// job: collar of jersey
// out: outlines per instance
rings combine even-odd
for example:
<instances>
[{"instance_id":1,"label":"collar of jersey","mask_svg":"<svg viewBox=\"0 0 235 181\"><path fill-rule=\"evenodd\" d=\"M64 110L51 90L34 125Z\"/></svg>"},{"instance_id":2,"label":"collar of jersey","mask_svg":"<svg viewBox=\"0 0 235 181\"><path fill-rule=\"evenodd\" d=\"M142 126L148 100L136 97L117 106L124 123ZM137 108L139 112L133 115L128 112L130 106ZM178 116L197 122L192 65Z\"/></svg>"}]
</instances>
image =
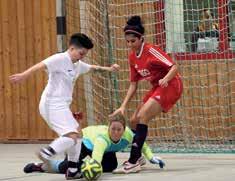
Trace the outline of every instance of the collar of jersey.
<instances>
[{"instance_id":1,"label":"collar of jersey","mask_svg":"<svg viewBox=\"0 0 235 181\"><path fill-rule=\"evenodd\" d=\"M74 64L67 50L65 53L65 54L68 58L72 65L74 65Z\"/></svg>"},{"instance_id":2,"label":"collar of jersey","mask_svg":"<svg viewBox=\"0 0 235 181\"><path fill-rule=\"evenodd\" d=\"M118 142L115 143L111 138L108 132L106 133L107 135L107 139L108 137L110 141L112 144L116 144L115 145L120 143L122 139L122 137L120 138Z\"/></svg>"},{"instance_id":3,"label":"collar of jersey","mask_svg":"<svg viewBox=\"0 0 235 181\"><path fill-rule=\"evenodd\" d=\"M138 58L140 58L142 54L144 47L145 43L143 42L141 46L141 49L138 55L135 56Z\"/></svg>"}]
</instances>

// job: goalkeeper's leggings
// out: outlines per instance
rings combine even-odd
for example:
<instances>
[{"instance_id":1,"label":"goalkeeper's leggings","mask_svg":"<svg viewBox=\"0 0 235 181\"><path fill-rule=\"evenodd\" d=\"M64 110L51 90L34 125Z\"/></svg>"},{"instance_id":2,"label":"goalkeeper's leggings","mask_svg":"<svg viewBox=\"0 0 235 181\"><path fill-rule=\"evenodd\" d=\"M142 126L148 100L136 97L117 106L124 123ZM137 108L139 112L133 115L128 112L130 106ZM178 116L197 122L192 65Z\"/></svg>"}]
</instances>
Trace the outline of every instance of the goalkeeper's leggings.
<instances>
[{"instance_id":1,"label":"goalkeeper's leggings","mask_svg":"<svg viewBox=\"0 0 235 181\"><path fill-rule=\"evenodd\" d=\"M118 164L117 157L115 152L106 152L108 153L104 153L101 164L102 164L103 172L111 172L115 169L117 168ZM92 151L90 150L82 143L80 156L79 159L78 163L77 164L79 170L83 162L82 160L87 156L89 155L90 156L92 155ZM61 173L65 173L68 168L68 163L67 156L64 161L60 162L58 165L58 172Z\"/></svg>"}]
</instances>

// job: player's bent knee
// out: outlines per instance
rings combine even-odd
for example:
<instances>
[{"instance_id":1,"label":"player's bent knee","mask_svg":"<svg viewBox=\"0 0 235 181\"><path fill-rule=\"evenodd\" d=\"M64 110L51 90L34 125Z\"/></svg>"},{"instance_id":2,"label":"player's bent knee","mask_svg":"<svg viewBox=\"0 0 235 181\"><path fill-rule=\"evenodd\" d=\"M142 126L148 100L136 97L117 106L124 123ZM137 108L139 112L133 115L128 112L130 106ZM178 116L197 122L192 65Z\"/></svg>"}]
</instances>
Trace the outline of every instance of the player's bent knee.
<instances>
[{"instance_id":1,"label":"player's bent knee","mask_svg":"<svg viewBox=\"0 0 235 181\"><path fill-rule=\"evenodd\" d=\"M75 132L70 132L72 133L68 133L62 136L71 138L75 141L75 145L77 143L77 139L80 138L79 133Z\"/></svg>"},{"instance_id":2,"label":"player's bent knee","mask_svg":"<svg viewBox=\"0 0 235 181\"><path fill-rule=\"evenodd\" d=\"M137 122L130 122L130 126L132 130L136 130L136 128Z\"/></svg>"},{"instance_id":3,"label":"player's bent knee","mask_svg":"<svg viewBox=\"0 0 235 181\"><path fill-rule=\"evenodd\" d=\"M149 121L147 116L145 115L147 114L139 113L137 115L137 119L140 121L137 123L143 124L147 124L148 122Z\"/></svg>"},{"instance_id":4,"label":"player's bent knee","mask_svg":"<svg viewBox=\"0 0 235 181\"><path fill-rule=\"evenodd\" d=\"M136 117L137 116L133 117L130 119L130 125L131 129L135 130L136 128L137 123L138 125L138 121Z\"/></svg>"},{"instance_id":5,"label":"player's bent knee","mask_svg":"<svg viewBox=\"0 0 235 181\"><path fill-rule=\"evenodd\" d=\"M132 117L130 118L130 122L134 124L138 123L138 120L136 116L134 117Z\"/></svg>"}]
</instances>

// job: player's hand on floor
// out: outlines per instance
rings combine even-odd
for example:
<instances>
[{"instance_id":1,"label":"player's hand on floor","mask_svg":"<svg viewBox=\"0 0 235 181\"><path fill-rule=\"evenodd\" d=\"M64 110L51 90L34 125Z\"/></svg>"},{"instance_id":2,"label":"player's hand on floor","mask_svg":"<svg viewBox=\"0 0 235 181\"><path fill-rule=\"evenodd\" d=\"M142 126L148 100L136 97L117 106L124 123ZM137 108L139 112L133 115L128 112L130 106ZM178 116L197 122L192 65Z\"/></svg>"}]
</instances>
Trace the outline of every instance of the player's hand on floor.
<instances>
[{"instance_id":1,"label":"player's hand on floor","mask_svg":"<svg viewBox=\"0 0 235 181\"><path fill-rule=\"evenodd\" d=\"M164 168L165 166L165 164L161 158L156 156L152 156L154 157L150 160L150 163L154 164L158 164L160 168Z\"/></svg>"}]
</instances>

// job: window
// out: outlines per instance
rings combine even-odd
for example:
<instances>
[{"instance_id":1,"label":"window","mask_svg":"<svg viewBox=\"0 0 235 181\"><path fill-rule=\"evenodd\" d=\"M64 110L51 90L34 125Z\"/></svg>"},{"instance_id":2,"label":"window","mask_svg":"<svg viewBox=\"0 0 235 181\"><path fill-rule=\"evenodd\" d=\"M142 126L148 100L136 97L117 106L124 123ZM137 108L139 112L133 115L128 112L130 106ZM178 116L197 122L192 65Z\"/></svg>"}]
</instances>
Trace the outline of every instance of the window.
<instances>
[{"instance_id":1,"label":"window","mask_svg":"<svg viewBox=\"0 0 235 181\"><path fill-rule=\"evenodd\" d=\"M229 8L228 12L229 16L229 27L230 43L230 49L234 51L235 51L235 0L231 0L229 4Z\"/></svg>"},{"instance_id":2,"label":"window","mask_svg":"<svg viewBox=\"0 0 235 181\"><path fill-rule=\"evenodd\" d=\"M211 0L207 1L203 0L184 0L184 26L185 32L184 34L186 46L186 52L197 52L199 49L200 43L199 45L199 40L202 39L208 38L208 41L211 41L214 37L218 39L218 30L215 29L218 28L218 15L217 0ZM212 50L210 51L213 51L213 47Z\"/></svg>"},{"instance_id":3,"label":"window","mask_svg":"<svg viewBox=\"0 0 235 181\"><path fill-rule=\"evenodd\" d=\"M179 59L218 59L231 58L235 57L235 52L233 51L235 46L235 0L175 0L173 1L164 1L164 16L165 20L161 22L163 22L165 29L165 40L161 39L162 42L157 41L169 53L174 53L174 56Z\"/></svg>"}]
</instances>

